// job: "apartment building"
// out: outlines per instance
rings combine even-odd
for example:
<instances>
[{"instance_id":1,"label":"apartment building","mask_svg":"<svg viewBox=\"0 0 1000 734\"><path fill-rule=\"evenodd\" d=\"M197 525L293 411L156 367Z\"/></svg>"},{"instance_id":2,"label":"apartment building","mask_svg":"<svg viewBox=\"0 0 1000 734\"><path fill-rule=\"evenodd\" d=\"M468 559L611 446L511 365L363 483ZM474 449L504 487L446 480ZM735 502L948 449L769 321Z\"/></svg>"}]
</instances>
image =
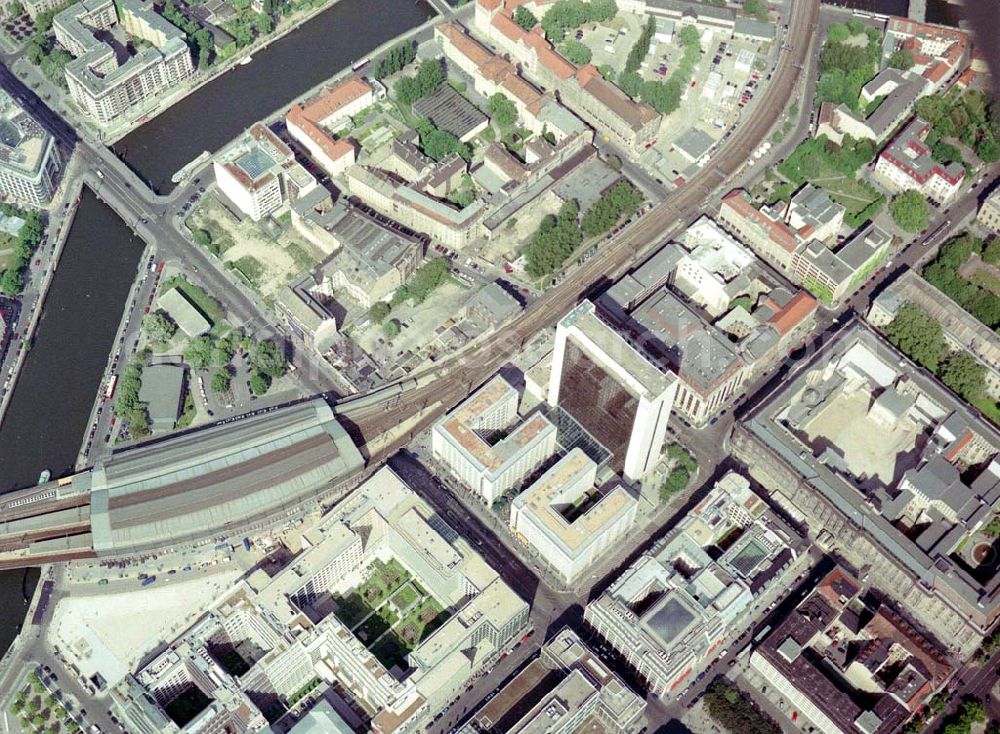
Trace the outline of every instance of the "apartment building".
<instances>
[{"instance_id":1,"label":"apartment building","mask_svg":"<svg viewBox=\"0 0 1000 734\"><path fill-rule=\"evenodd\" d=\"M947 204L952 201L959 191L965 179L965 168L958 162L942 164L933 159L931 148L925 141L931 129L930 124L918 118L914 118L879 155L874 168L875 177L891 191L900 192L912 189L940 204Z\"/></svg>"},{"instance_id":2,"label":"apartment building","mask_svg":"<svg viewBox=\"0 0 1000 734\"><path fill-rule=\"evenodd\" d=\"M825 298L830 303L837 302L851 293L869 277L881 263L885 262L892 249L892 236L872 222L850 236L842 245L834 249L817 239L809 240L795 255L793 262L793 277Z\"/></svg>"},{"instance_id":3,"label":"apartment building","mask_svg":"<svg viewBox=\"0 0 1000 734\"><path fill-rule=\"evenodd\" d=\"M0 90L0 192L3 196L36 207L43 207L49 203L58 184L62 162L62 157L55 139L5 91Z\"/></svg>"},{"instance_id":4,"label":"apartment building","mask_svg":"<svg viewBox=\"0 0 1000 734\"><path fill-rule=\"evenodd\" d=\"M427 193L427 181L439 167L435 165L422 179L410 182L385 170L356 164L348 168L346 174L350 192L381 213L415 232L424 233L451 249L461 249L482 235L482 221L487 211L481 199L461 208Z\"/></svg>"},{"instance_id":5,"label":"apartment building","mask_svg":"<svg viewBox=\"0 0 1000 734\"><path fill-rule=\"evenodd\" d=\"M53 21L56 40L75 57L65 68L65 75L71 96L80 109L102 125L106 125L165 92L173 89L195 73L194 67L184 33L157 13L151 0L82 0L60 12ZM140 50L122 60L115 46L99 37L102 33L110 31L118 25L125 33L147 43Z\"/></svg>"},{"instance_id":6,"label":"apartment building","mask_svg":"<svg viewBox=\"0 0 1000 734\"><path fill-rule=\"evenodd\" d=\"M526 33L513 19L512 14L517 3L506 0L478 0L475 13L475 26L488 40L522 66L530 76L545 88L557 92L561 102L602 134L606 135L618 145L632 152L639 152L655 140L661 119L660 115L646 103L633 101L612 83L606 81L595 66L588 64L578 69L556 51L544 37L540 27Z\"/></svg>"},{"instance_id":7,"label":"apartment building","mask_svg":"<svg viewBox=\"0 0 1000 734\"><path fill-rule=\"evenodd\" d=\"M1000 234L1000 189L989 195L980 207L976 217L977 222L994 234Z\"/></svg>"},{"instance_id":8,"label":"apartment building","mask_svg":"<svg viewBox=\"0 0 1000 734\"><path fill-rule=\"evenodd\" d=\"M356 161L355 145L351 140L342 137L336 138L333 133L349 121L351 117L370 106L374 100L371 86L362 79L354 77L320 93L306 104L294 105L286 115L286 126L292 137L306 148L310 155L330 177L338 176Z\"/></svg>"},{"instance_id":9,"label":"apartment building","mask_svg":"<svg viewBox=\"0 0 1000 734\"><path fill-rule=\"evenodd\" d=\"M865 586L838 566L819 582L816 590L787 615L751 654L750 665L807 721L826 734L887 734L898 731L904 722L946 684L954 669L936 643L887 604L873 604L864 602ZM881 599L881 590L874 590Z\"/></svg>"}]
</instances>

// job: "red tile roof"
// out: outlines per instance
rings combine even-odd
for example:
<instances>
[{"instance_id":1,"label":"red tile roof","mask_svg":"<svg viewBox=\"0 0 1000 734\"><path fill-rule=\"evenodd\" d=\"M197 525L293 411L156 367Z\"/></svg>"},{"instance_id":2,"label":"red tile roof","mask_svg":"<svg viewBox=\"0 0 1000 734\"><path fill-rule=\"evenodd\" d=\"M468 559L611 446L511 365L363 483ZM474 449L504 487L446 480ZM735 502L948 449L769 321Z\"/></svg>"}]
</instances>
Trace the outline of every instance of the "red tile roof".
<instances>
[{"instance_id":1,"label":"red tile roof","mask_svg":"<svg viewBox=\"0 0 1000 734\"><path fill-rule=\"evenodd\" d=\"M753 220L767 231L769 239L787 252L794 252L798 244L792 231L782 222L773 220L754 207L744 196L744 191L737 189L724 197L723 202L735 210L738 215L745 219Z\"/></svg>"},{"instance_id":2,"label":"red tile roof","mask_svg":"<svg viewBox=\"0 0 1000 734\"><path fill-rule=\"evenodd\" d=\"M294 106L286 116L286 123L297 127L303 131L312 141L318 145L325 155L334 161L354 150L353 144L345 139L335 139L316 123L308 117L307 113L301 106Z\"/></svg>"},{"instance_id":3,"label":"red tile roof","mask_svg":"<svg viewBox=\"0 0 1000 734\"><path fill-rule=\"evenodd\" d=\"M453 46L476 65L481 67L495 57L491 52L471 37L456 23L447 23L438 26L437 30L450 41Z\"/></svg>"},{"instance_id":4,"label":"red tile roof","mask_svg":"<svg viewBox=\"0 0 1000 734\"><path fill-rule=\"evenodd\" d=\"M307 117L316 122L321 122L335 114L347 105L372 92L370 85L361 78L354 77L320 94L316 99L305 106L304 110Z\"/></svg>"},{"instance_id":5,"label":"red tile roof","mask_svg":"<svg viewBox=\"0 0 1000 734\"><path fill-rule=\"evenodd\" d=\"M799 291L787 304L769 319L769 323L774 326L780 335L784 336L801 323L816 310L817 300L803 291Z\"/></svg>"},{"instance_id":6,"label":"red tile roof","mask_svg":"<svg viewBox=\"0 0 1000 734\"><path fill-rule=\"evenodd\" d=\"M521 41L526 34L524 30L509 16L501 12L495 15L492 20L492 25L511 40L516 41Z\"/></svg>"}]
</instances>

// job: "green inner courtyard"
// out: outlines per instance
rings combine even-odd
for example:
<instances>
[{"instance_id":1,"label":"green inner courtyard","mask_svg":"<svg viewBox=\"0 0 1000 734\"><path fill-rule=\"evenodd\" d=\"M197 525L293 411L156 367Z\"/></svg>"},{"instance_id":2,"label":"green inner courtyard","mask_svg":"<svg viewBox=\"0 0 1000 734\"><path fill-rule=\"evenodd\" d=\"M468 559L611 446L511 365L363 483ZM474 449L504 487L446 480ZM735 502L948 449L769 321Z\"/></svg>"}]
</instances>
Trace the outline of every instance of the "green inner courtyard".
<instances>
[{"instance_id":1,"label":"green inner courtyard","mask_svg":"<svg viewBox=\"0 0 1000 734\"><path fill-rule=\"evenodd\" d=\"M388 670L396 666L407 669L406 656L451 616L434 597L421 587L401 564L394 559L387 562L374 561L364 582L344 595L333 598L337 607L334 613Z\"/></svg>"}]
</instances>

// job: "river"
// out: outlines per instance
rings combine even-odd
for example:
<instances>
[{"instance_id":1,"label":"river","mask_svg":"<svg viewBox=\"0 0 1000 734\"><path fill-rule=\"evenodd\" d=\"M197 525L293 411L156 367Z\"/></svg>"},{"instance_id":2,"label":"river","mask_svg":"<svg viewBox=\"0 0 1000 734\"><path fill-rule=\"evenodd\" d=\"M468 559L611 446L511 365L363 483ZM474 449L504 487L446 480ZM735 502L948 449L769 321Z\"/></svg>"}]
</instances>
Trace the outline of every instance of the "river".
<instances>
[{"instance_id":1,"label":"river","mask_svg":"<svg viewBox=\"0 0 1000 734\"><path fill-rule=\"evenodd\" d=\"M0 656L7 651L18 632L22 623L26 623L25 616L27 608L41 574L37 568L0 571Z\"/></svg>"},{"instance_id":2,"label":"river","mask_svg":"<svg viewBox=\"0 0 1000 734\"><path fill-rule=\"evenodd\" d=\"M404 32L423 23L433 15L433 10L421 0L339 0L334 5L310 20L300 28L277 40L264 50L254 53L252 63L235 67L203 86L115 144L114 150L158 192L165 193L172 189L171 176L206 150L216 151L251 125L367 55L375 48Z\"/></svg>"},{"instance_id":3,"label":"river","mask_svg":"<svg viewBox=\"0 0 1000 734\"><path fill-rule=\"evenodd\" d=\"M0 431L0 493L35 484L40 472L47 467L55 478L72 472L100 383L144 245L111 209L85 189L51 286L30 352L27 356Z\"/></svg>"}]
</instances>

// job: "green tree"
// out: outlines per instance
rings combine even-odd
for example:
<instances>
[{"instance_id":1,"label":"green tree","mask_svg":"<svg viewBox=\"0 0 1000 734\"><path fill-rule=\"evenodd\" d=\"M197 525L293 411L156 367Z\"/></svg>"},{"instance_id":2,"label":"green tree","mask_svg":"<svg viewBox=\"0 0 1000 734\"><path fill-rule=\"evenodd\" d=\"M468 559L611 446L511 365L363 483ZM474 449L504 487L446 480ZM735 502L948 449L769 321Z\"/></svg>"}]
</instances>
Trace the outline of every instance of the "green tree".
<instances>
[{"instance_id":1,"label":"green tree","mask_svg":"<svg viewBox=\"0 0 1000 734\"><path fill-rule=\"evenodd\" d=\"M152 342L163 343L170 341L176 333L177 329L177 325L171 317L165 312L160 309L149 314L143 319L142 328L146 335Z\"/></svg>"},{"instance_id":2,"label":"green tree","mask_svg":"<svg viewBox=\"0 0 1000 734\"><path fill-rule=\"evenodd\" d=\"M516 8L513 15L513 20L522 28L526 31L532 30L538 23L538 19L532 12L522 5Z\"/></svg>"},{"instance_id":3,"label":"green tree","mask_svg":"<svg viewBox=\"0 0 1000 734\"><path fill-rule=\"evenodd\" d=\"M453 153L457 154L466 160L471 159L471 150L468 144L462 142L453 134L447 131L441 130L434 126L429 120L424 119L417 122L416 129L420 139L421 148L426 155L431 158L439 161Z\"/></svg>"},{"instance_id":4,"label":"green tree","mask_svg":"<svg viewBox=\"0 0 1000 734\"><path fill-rule=\"evenodd\" d=\"M230 363L235 353L235 346L227 339L219 339L214 344L211 351L210 360L212 364L219 366L224 366Z\"/></svg>"},{"instance_id":5,"label":"green tree","mask_svg":"<svg viewBox=\"0 0 1000 734\"><path fill-rule=\"evenodd\" d=\"M399 71L415 59L415 47L412 41L405 41L392 48L376 60L373 69L373 76L380 80Z\"/></svg>"},{"instance_id":6,"label":"green tree","mask_svg":"<svg viewBox=\"0 0 1000 734\"><path fill-rule=\"evenodd\" d=\"M766 0L745 0L743 8L743 14L753 17L760 21L765 22L769 21L768 10L768 6Z\"/></svg>"},{"instance_id":7,"label":"green tree","mask_svg":"<svg viewBox=\"0 0 1000 734\"><path fill-rule=\"evenodd\" d=\"M849 39L851 34L846 25L838 22L839 23L834 23L828 28L827 35L828 41L835 43L841 43Z\"/></svg>"},{"instance_id":8,"label":"green tree","mask_svg":"<svg viewBox=\"0 0 1000 734\"><path fill-rule=\"evenodd\" d=\"M15 18L20 16L24 14L25 10L23 4L19 0L16 0L8 5L8 12L9 16Z\"/></svg>"},{"instance_id":9,"label":"green tree","mask_svg":"<svg viewBox=\"0 0 1000 734\"><path fill-rule=\"evenodd\" d=\"M411 277L408 282L396 290L392 299L393 304L398 304L408 300L414 305L418 305L426 300L431 293L444 282L450 271L451 267L450 261L443 257L436 257L422 265Z\"/></svg>"},{"instance_id":10,"label":"green tree","mask_svg":"<svg viewBox=\"0 0 1000 734\"><path fill-rule=\"evenodd\" d=\"M885 333L888 339L906 355L932 372L936 372L948 353L948 346L944 340L941 324L918 306L912 303L905 303L900 308L893 320L885 326Z\"/></svg>"},{"instance_id":11,"label":"green tree","mask_svg":"<svg viewBox=\"0 0 1000 734\"><path fill-rule=\"evenodd\" d=\"M267 393L271 385L271 378L266 374L259 372L255 372L251 375L250 382L250 386L254 395L261 396Z\"/></svg>"},{"instance_id":12,"label":"green tree","mask_svg":"<svg viewBox=\"0 0 1000 734\"><path fill-rule=\"evenodd\" d=\"M219 369L213 376L211 382L211 386L214 392L223 393L229 390L231 385L231 377L228 372Z\"/></svg>"},{"instance_id":13,"label":"green tree","mask_svg":"<svg viewBox=\"0 0 1000 734\"><path fill-rule=\"evenodd\" d=\"M391 307L384 301L378 301L369 308L369 315L374 322L380 324L384 322L391 312Z\"/></svg>"},{"instance_id":14,"label":"green tree","mask_svg":"<svg viewBox=\"0 0 1000 734\"><path fill-rule=\"evenodd\" d=\"M212 361L213 341L211 337L207 335L203 335L194 338L189 343L184 353L185 361L194 369L202 369L210 365Z\"/></svg>"},{"instance_id":15,"label":"green tree","mask_svg":"<svg viewBox=\"0 0 1000 734\"><path fill-rule=\"evenodd\" d=\"M248 362L252 369L271 378L279 378L286 373L288 365L284 352L279 344L271 340L261 340L252 342L248 351Z\"/></svg>"},{"instance_id":16,"label":"green tree","mask_svg":"<svg viewBox=\"0 0 1000 734\"><path fill-rule=\"evenodd\" d=\"M902 229L907 232L913 233L921 231L928 226L929 208L926 200L917 190L907 190L893 198L889 205L889 211L895 223Z\"/></svg>"},{"instance_id":17,"label":"green tree","mask_svg":"<svg viewBox=\"0 0 1000 734\"><path fill-rule=\"evenodd\" d=\"M642 31L630 50L624 68L625 72L636 72L640 67L643 61L648 54L656 26L655 19L650 15Z\"/></svg>"},{"instance_id":18,"label":"green tree","mask_svg":"<svg viewBox=\"0 0 1000 734\"><path fill-rule=\"evenodd\" d=\"M911 68L916 64L912 53L909 49L903 48L899 48L889 55L888 64L890 67L902 70L907 70Z\"/></svg>"},{"instance_id":19,"label":"green tree","mask_svg":"<svg viewBox=\"0 0 1000 734\"><path fill-rule=\"evenodd\" d=\"M195 243L203 247L209 248L212 245L213 239L210 232L205 229L197 229L192 232L192 237Z\"/></svg>"},{"instance_id":20,"label":"green tree","mask_svg":"<svg viewBox=\"0 0 1000 734\"><path fill-rule=\"evenodd\" d=\"M966 400L971 401L980 396L985 386L985 380L986 368L967 352L959 352L949 357L941 374L942 381L956 393Z\"/></svg>"},{"instance_id":21,"label":"green tree","mask_svg":"<svg viewBox=\"0 0 1000 734\"><path fill-rule=\"evenodd\" d=\"M579 41L570 38L565 44L563 51L567 59L577 66L589 64L592 58L592 53L589 47Z\"/></svg>"},{"instance_id":22,"label":"green tree","mask_svg":"<svg viewBox=\"0 0 1000 734\"><path fill-rule=\"evenodd\" d=\"M603 197L596 202L584 215L581 222L581 228L584 235L591 237L606 233L625 216L630 216L635 212L642 200L642 194L626 181L622 181L617 184Z\"/></svg>"},{"instance_id":23,"label":"green tree","mask_svg":"<svg viewBox=\"0 0 1000 734\"><path fill-rule=\"evenodd\" d=\"M495 122L502 127L508 127L516 121L517 117L517 111L515 105L507 96L500 92L497 92L490 97L488 101L488 113Z\"/></svg>"},{"instance_id":24,"label":"green tree","mask_svg":"<svg viewBox=\"0 0 1000 734\"><path fill-rule=\"evenodd\" d=\"M0 273L0 292L9 295L15 295L21 292L23 288L23 277L20 271L12 268L7 268Z\"/></svg>"},{"instance_id":25,"label":"green tree","mask_svg":"<svg viewBox=\"0 0 1000 734\"><path fill-rule=\"evenodd\" d=\"M394 319L386 321L382 325L382 331L387 338L391 339L397 336L400 332L401 328L399 322Z\"/></svg>"},{"instance_id":26,"label":"green tree","mask_svg":"<svg viewBox=\"0 0 1000 734\"><path fill-rule=\"evenodd\" d=\"M394 93L399 102L406 105L410 105L414 102L428 95L444 81L444 73L439 59L424 59L418 68L416 76L412 77L403 77L394 84Z\"/></svg>"}]
</instances>

